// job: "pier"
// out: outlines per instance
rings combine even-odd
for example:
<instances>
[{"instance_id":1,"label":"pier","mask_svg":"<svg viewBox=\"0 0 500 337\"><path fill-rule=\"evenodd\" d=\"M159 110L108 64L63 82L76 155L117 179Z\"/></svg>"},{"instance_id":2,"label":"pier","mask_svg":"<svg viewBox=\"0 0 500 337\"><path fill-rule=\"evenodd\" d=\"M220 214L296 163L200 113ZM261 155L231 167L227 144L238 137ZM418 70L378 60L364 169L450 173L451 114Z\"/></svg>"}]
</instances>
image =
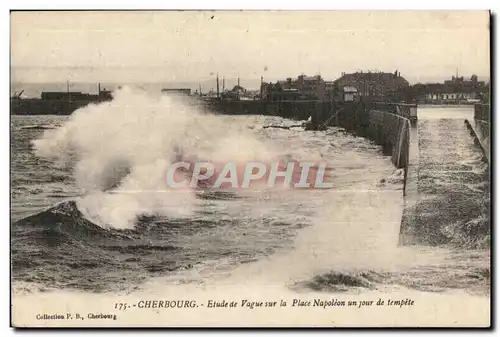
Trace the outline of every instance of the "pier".
<instances>
[{"instance_id":1,"label":"pier","mask_svg":"<svg viewBox=\"0 0 500 337\"><path fill-rule=\"evenodd\" d=\"M272 102L250 101L217 102L211 107L220 113L273 115L292 119L305 120L311 117L312 128L320 131L322 126L338 126L353 134L370 139L382 147L384 155L390 156L395 168L404 170L404 180L403 195L405 204L401 221L400 238L400 245L423 244L427 245L452 244L463 244L468 231L489 231L489 187L488 176L475 169L478 164L490 165L490 109L488 104L477 103L473 112L468 118L457 116L440 118L428 113L420 116L417 104L374 101L364 98L351 102L317 101L290 101ZM446 223L461 222L458 233L443 233ZM484 221L477 223L469 223L474 218L483 215ZM439 113L439 108L430 108L435 114Z\"/></svg>"},{"instance_id":2,"label":"pier","mask_svg":"<svg viewBox=\"0 0 500 337\"><path fill-rule=\"evenodd\" d=\"M490 112L488 104L476 104L472 120L458 116L439 118L439 107L419 116L416 104L393 103L361 101L347 105L336 117L333 124L343 127L348 131L367 138L382 146L385 154L390 156L395 167L405 169L404 190L405 205L401 223L400 244L405 245L420 244L431 245L446 244L467 245L466 239L471 231L489 232L490 228L489 215L490 204L489 189L489 173L476 168L490 164ZM459 222L456 232L450 233L442 232L447 224L451 224ZM478 223L472 221L477 217L483 219Z\"/></svg>"}]
</instances>

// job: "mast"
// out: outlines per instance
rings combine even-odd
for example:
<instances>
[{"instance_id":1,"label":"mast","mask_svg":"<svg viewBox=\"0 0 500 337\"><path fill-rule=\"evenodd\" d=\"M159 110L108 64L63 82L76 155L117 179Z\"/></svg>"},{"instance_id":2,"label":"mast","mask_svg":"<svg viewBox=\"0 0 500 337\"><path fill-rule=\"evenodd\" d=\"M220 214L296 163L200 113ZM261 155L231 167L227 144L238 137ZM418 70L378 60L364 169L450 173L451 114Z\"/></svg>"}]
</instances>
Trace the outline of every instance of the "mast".
<instances>
[{"instance_id":1,"label":"mast","mask_svg":"<svg viewBox=\"0 0 500 337\"><path fill-rule=\"evenodd\" d=\"M263 76L261 76L260 81L260 97L261 101L263 99L262 94L263 96Z\"/></svg>"},{"instance_id":2,"label":"mast","mask_svg":"<svg viewBox=\"0 0 500 337\"><path fill-rule=\"evenodd\" d=\"M223 75L222 84L222 92L225 92L225 78Z\"/></svg>"},{"instance_id":3,"label":"mast","mask_svg":"<svg viewBox=\"0 0 500 337\"><path fill-rule=\"evenodd\" d=\"M217 72L217 79L216 77L217 84L216 89L217 87L217 98L219 98L219 75Z\"/></svg>"}]
</instances>

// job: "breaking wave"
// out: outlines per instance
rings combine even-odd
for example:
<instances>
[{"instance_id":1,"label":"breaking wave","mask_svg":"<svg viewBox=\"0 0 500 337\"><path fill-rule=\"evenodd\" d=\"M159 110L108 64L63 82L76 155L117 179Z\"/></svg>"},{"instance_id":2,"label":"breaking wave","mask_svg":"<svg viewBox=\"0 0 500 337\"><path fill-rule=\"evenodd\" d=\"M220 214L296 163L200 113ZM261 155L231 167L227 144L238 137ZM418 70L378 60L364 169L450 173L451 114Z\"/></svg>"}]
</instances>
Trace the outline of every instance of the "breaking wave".
<instances>
[{"instance_id":1,"label":"breaking wave","mask_svg":"<svg viewBox=\"0 0 500 337\"><path fill-rule=\"evenodd\" d=\"M230 128L217 117L206 113L197 106L179 97L153 96L127 87L115 92L113 101L107 103L87 106L74 112L66 123L54 130L46 130L41 138L33 141L37 156L53 160L59 165L72 167L77 186L85 197L78 201L78 209L90 220L101 226L122 229L133 228L137 216L190 217L197 198L193 190L168 190L165 178L169 164L179 160L228 161L267 161L275 156L270 145L262 143L242 125L232 124Z\"/></svg>"}]
</instances>

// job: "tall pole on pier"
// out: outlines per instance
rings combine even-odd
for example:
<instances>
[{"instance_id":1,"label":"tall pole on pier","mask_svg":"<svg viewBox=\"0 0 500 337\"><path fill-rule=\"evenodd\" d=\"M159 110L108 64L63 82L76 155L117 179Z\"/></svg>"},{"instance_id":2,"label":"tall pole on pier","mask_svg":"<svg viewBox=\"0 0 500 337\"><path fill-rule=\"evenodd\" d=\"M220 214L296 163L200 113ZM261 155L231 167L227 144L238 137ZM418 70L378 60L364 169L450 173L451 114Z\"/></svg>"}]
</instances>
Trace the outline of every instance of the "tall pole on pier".
<instances>
[{"instance_id":1,"label":"tall pole on pier","mask_svg":"<svg viewBox=\"0 0 500 337\"><path fill-rule=\"evenodd\" d=\"M263 76L261 76L260 83L260 98L262 101L263 97L262 97L263 95Z\"/></svg>"},{"instance_id":2,"label":"tall pole on pier","mask_svg":"<svg viewBox=\"0 0 500 337\"><path fill-rule=\"evenodd\" d=\"M225 78L223 75L222 84L222 92L225 92Z\"/></svg>"},{"instance_id":3,"label":"tall pole on pier","mask_svg":"<svg viewBox=\"0 0 500 337\"><path fill-rule=\"evenodd\" d=\"M216 87L217 91L217 98L219 98L219 75L217 72L217 79L216 77L217 85Z\"/></svg>"}]
</instances>

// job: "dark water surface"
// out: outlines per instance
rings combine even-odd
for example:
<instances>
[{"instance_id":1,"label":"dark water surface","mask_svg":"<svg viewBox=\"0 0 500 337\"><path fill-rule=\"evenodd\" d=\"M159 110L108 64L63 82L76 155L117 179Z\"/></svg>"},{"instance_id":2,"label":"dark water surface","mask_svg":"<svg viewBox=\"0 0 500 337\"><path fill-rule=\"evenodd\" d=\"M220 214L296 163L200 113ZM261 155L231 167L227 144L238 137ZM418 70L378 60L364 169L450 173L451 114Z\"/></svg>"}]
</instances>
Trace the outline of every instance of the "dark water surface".
<instances>
[{"instance_id":1,"label":"dark water surface","mask_svg":"<svg viewBox=\"0 0 500 337\"><path fill-rule=\"evenodd\" d=\"M489 292L489 247L479 244L454 246L450 240L432 244L425 243L415 247L398 247L399 223L403 205L401 181L389 158L383 156L380 148L365 139L349 135L334 127L324 132L306 132L299 128L288 130L261 127L268 124L297 123L269 117L217 117L222 125L230 123L252 129L258 139L280 145L284 156L296 157L305 152L317 153L333 167L334 189L321 191L265 191L255 194L207 194L198 196L193 215L189 218L144 216L137 219L135 227L126 229L104 228L88 220L82 215L75 201L84 193L77 188L71 168L61 167L55 162L36 157L30 141L41 137L46 129L61 125L68 118L52 116L29 117L12 116L12 262L14 286L18 291L58 289L76 289L95 292L140 289L149 280L160 277L175 277L190 282L201 282L221 273L234 273L249 277L255 273L252 268L264 268L270 281L292 280L292 288L301 291L309 289L334 292L355 289L371 289L391 285L427 291L444 291L448 289L463 289L477 293ZM461 187L456 189L458 195L448 197L470 208L467 221L484 221L487 210L468 204ZM489 232L461 231L472 242L488 242ZM464 164L482 170L474 151L470 149ZM484 182L470 181L469 189L484 189ZM454 223L435 223L441 228L456 228ZM437 188L436 182L429 182L423 189ZM416 235L427 236L427 232L417 231Z\"/></svg>"}]
</instances>

